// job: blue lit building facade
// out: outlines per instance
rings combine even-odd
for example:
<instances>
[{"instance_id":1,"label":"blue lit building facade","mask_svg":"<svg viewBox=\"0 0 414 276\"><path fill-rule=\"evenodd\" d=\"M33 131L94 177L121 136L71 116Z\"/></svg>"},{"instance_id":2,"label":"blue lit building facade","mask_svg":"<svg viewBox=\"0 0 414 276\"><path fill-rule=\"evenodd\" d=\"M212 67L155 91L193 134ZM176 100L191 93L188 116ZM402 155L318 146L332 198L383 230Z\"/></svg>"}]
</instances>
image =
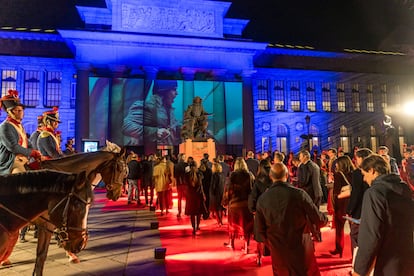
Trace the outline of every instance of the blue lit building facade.
<instances>
[{"instance_id":1,"label":"blue lit building facade","mask_svg":"<svg viewBox=\"0 0 414 276\"><path fill-rule=\"evenodd\" d=\"M127 139L122 132L122 125L132 103L137 99L146 100L156 80L176 80L178 95L174 103L174 115L179 122L183 119L183 112L195 96L201 96L205 101L207 111L213 115L209 119L209 131L218 141L217 149L221 153L243 154L245 150L295 152L309 145L318 150L333 147L342 147L345 152L351 152L354 146L366 146L374 149L381 144L389 145L395 156L403 143L414 144L411 119L400 112L404 104L413 96L412 65L404 53L364 51L345 49L340 52L326 52L307 47L261 43L242 38L242 31L249 21L225 17L231 3L201 0L151 1L107 0L105 8L77 6L78 11L85 25L81 28L50 30L22 29L5 26L0 31L0 62L2 95L12 88L19 90L23 102L27 106L24 124L28 133L36 130L36 117L44 111L58 105L62 122L59 128L62 132L63 144L66 138L75 137L78 150L83 139L99 140L101 145L107 139L123 145L137 147L146 154L169 146L161 144L154 147L139 139ZM384 122L384 114L392 117L392 126ZM170 145L176 150L178 145ZM0 118L6 117L3 111Z\"/></svg>"}]
</instances>

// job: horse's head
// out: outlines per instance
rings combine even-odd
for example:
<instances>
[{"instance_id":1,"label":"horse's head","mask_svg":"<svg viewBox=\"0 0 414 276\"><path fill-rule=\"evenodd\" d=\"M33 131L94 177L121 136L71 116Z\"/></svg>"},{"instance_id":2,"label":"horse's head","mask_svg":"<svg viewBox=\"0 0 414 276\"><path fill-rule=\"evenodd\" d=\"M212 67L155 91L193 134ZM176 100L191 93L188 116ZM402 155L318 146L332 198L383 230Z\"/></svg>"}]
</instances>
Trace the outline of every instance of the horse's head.
<instances>
[{"instance_id":1,"label":"horse's head","mask_svg":"<svg viewBox=\"0 0 414 276\"><path fill-rule=\"evenodd\" d=\"M86 224L86 219L93 196L92 188L86 180L86 176L85 172L81 172L73 181L72 190L64 197L49 204L49 214L51 222L56 226L57 237L60 245L66 250L76 253L85 248L87 242L88 236Z\"/></svg>"},{"instance_id":2,"label":"horse's head","mask_svg":"<svg viewBox=\"0 0 414 276\"><path fill-rule=\"evenodd\" d=\"M113 154L113 158L107 162L102 167L99 171L102 177L103 182L105 183L105 187L107 191L107 198L116 201L121 196L122 192L123 183L128 173L128 168L126 162L125 154L126 150L124 148L119 151L111 152Z\"/></svg>"}]
</instances>

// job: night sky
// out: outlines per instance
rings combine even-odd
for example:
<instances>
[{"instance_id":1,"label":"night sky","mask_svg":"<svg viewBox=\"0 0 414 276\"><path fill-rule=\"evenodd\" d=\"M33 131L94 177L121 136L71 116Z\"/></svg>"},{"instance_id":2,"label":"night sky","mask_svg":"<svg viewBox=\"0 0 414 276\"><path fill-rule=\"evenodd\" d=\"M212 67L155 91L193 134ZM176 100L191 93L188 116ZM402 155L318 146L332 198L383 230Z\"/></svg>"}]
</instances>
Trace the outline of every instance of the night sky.
<instances>
[{"instance_id":1,"label":"night sky","mask_svg":"<svg viewBox=\"0 0 414 276\"><path fill-rule=\"evenodd\" d=\"M414 0L355 0L339 1L325 0L232 0L233 4L228 12L227 17L236 18L251 19L242 37L257 41L284 44L311 46L323 50L341 50L345 48L380 50L401 50L409 48L414 44ZM105 6L105 0L0 0L0 26L55 28L70 28L83 27L74 5Z\"/></svg>"}]
</instances>

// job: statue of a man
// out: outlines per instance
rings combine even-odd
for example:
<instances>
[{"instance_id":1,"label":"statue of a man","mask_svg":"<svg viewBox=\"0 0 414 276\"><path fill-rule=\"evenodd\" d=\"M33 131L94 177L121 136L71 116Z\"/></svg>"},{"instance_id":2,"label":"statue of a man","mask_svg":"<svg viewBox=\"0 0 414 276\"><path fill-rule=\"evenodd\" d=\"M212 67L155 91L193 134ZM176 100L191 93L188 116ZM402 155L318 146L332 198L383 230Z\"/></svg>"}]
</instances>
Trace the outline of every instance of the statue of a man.
<instances>
[{"instance_id":1,"label":"statue of a man","mask_svg":"<svg viewBox=\"0 0 414 276\"><path fill-rule=\"evenodd\" d=\"M202 99L197 96L193 99L193 104L188 106L188 107L184 114L184 120L182 129L181 134L183 140L187 139L202 138L206 137L208 121L207 123L207 115L211 115L205 111L202 105Z\"/></svg>"}]
</instances>

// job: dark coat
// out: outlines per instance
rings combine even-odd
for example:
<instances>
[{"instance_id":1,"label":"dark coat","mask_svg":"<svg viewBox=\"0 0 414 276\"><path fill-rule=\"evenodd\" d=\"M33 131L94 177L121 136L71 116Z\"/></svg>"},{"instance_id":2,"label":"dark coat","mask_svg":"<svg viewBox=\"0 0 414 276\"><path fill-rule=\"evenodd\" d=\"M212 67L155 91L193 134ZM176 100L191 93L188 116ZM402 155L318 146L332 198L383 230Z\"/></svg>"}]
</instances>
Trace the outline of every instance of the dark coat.
<instances>
[{"instance_id":1,"label":"dark coat","mask_svg":"<svg viewBox=\"0 0 414 276\"><path fill-rule=\"evenodd\" d=\"M255 218L259 234L271 251L273 265L279 270L279 275L307 275L306 254L305 244L303 242L303 236L309 222L318 226L323 226L327 221L327 217L322 213L318 209L308 194L301 189L296 188L285 182L276 182L264 193L259 197L256 207L256 214Z\"/></svg>"},{"instance_id":2,"label":"dark coat","mask_svg":"<svg viewBox=\"0 0 414 276\"><path fill-rule=\"evenodd\" d=\"M204 199L204 192L202 182L203 176L201 172L198 172L198 181L194 186L190 184L190 174L186 173L187 192L186 197L185 214L188 215L202 215L204 212L204 205L203 207Z\"/></svg>"},{"instance_id":3,"label":"dark coat","mask_svg":"<svg viewBox=\"0 0 414 276\"><path fill-rule=\"evenodd\" d=\"M228 188L228 214L229 232L234 234L243 235L247 236L253 233L253 220L254 222L253 214L249 211L248 206L248 198L251 191L251 187L253 183L254 176L250 172L243 170L236 170L231 173Z\"/></svg>"},{"instance_id":4,"label":"dark coat","mask_svg":"<svg viewBox=\"0 0 414 276\"><path fill-rule=\"evenodd\" d=\"M248 158L247 160L246 158L246 163L248 167L250 172L255 176L257 175L260 162L256 159L252 158Z\"/></svg>"},{"instance_id":5,"label":"dark coat","mask_svg":"<svg viewBox=\"0 0 414 276\"><path fill-rule=\"evenodd\" d=\"M376 257L375 270L374 275L413 275L414 267L414 257L413 235L414 227L414 206L411 196L411 192L407 184L401 181L398 175L392 174L378 176L373 182L370 188L365 192L362 207L361 222L359 230L358 243L359 249L355 261L354 270L361 275L366 275L370 266Z\"/></svg>"},{"instance_id":6,"label":"dark coat","mask_svg":"<svg viewBox=\"0 0 414 276\"><path fill-rule=\"evenodd\" d=\"M138 160L132 159L128 164L128 174L127 178L130 179L136 180L141 179L142 175L142 166L141 162L136 161Z\"/></svg>"},{"instance_id":7,"label":"dark coat","mask_svg":"<svg viewBox=\"0 0 414 276\"><path fill-rule=\"evenodd\" d=\"M299 166L297 174L298 182L298 188L305 190L312 199L315 204L319 206L322 196L322 191L320 183L320 170L319 166L315 163L310 160L308 162Z\"/></svg>"},{"instance_id":8,"label":"dark coat","mask_svg":"<svg viewBox=\"0 0 414 276\"><path fill-rule=\"evenodd\" d=\"M210 196L210 203L209 205L210 211L220 211L224 209L222 205L222 201L224 190L224 185L225 181L223 176L221 172L216 172L212 174L210 188L209 192Z\"/></svg>"},{"instance_id":9,"label":"dark coat","mask_svg":"<svg viewBox=\"0 0 414 276\"><path fill-rule=\"evenodd\" d=\"M187 163L181 160L179 162L174 165L174 176L176 180L176 184L177 186L184 185L185 183L185 168L187 167Z\"/></svg>"},{"instance_id":10,"label":"dark coat","mask_svg":"<svg viewBox=\"0 0 414 276\"><path fill-rule=\"evenodd\" d=\"M365 192L369 187L369 185L363 180L363 176L360 169L356 169L358 170L353 171L351 184L352 186L351 194L347 208L347 214L351 215L353 218L360 219L361 215L362 205L363 196Z\"/></svg>"}]
</instances>

